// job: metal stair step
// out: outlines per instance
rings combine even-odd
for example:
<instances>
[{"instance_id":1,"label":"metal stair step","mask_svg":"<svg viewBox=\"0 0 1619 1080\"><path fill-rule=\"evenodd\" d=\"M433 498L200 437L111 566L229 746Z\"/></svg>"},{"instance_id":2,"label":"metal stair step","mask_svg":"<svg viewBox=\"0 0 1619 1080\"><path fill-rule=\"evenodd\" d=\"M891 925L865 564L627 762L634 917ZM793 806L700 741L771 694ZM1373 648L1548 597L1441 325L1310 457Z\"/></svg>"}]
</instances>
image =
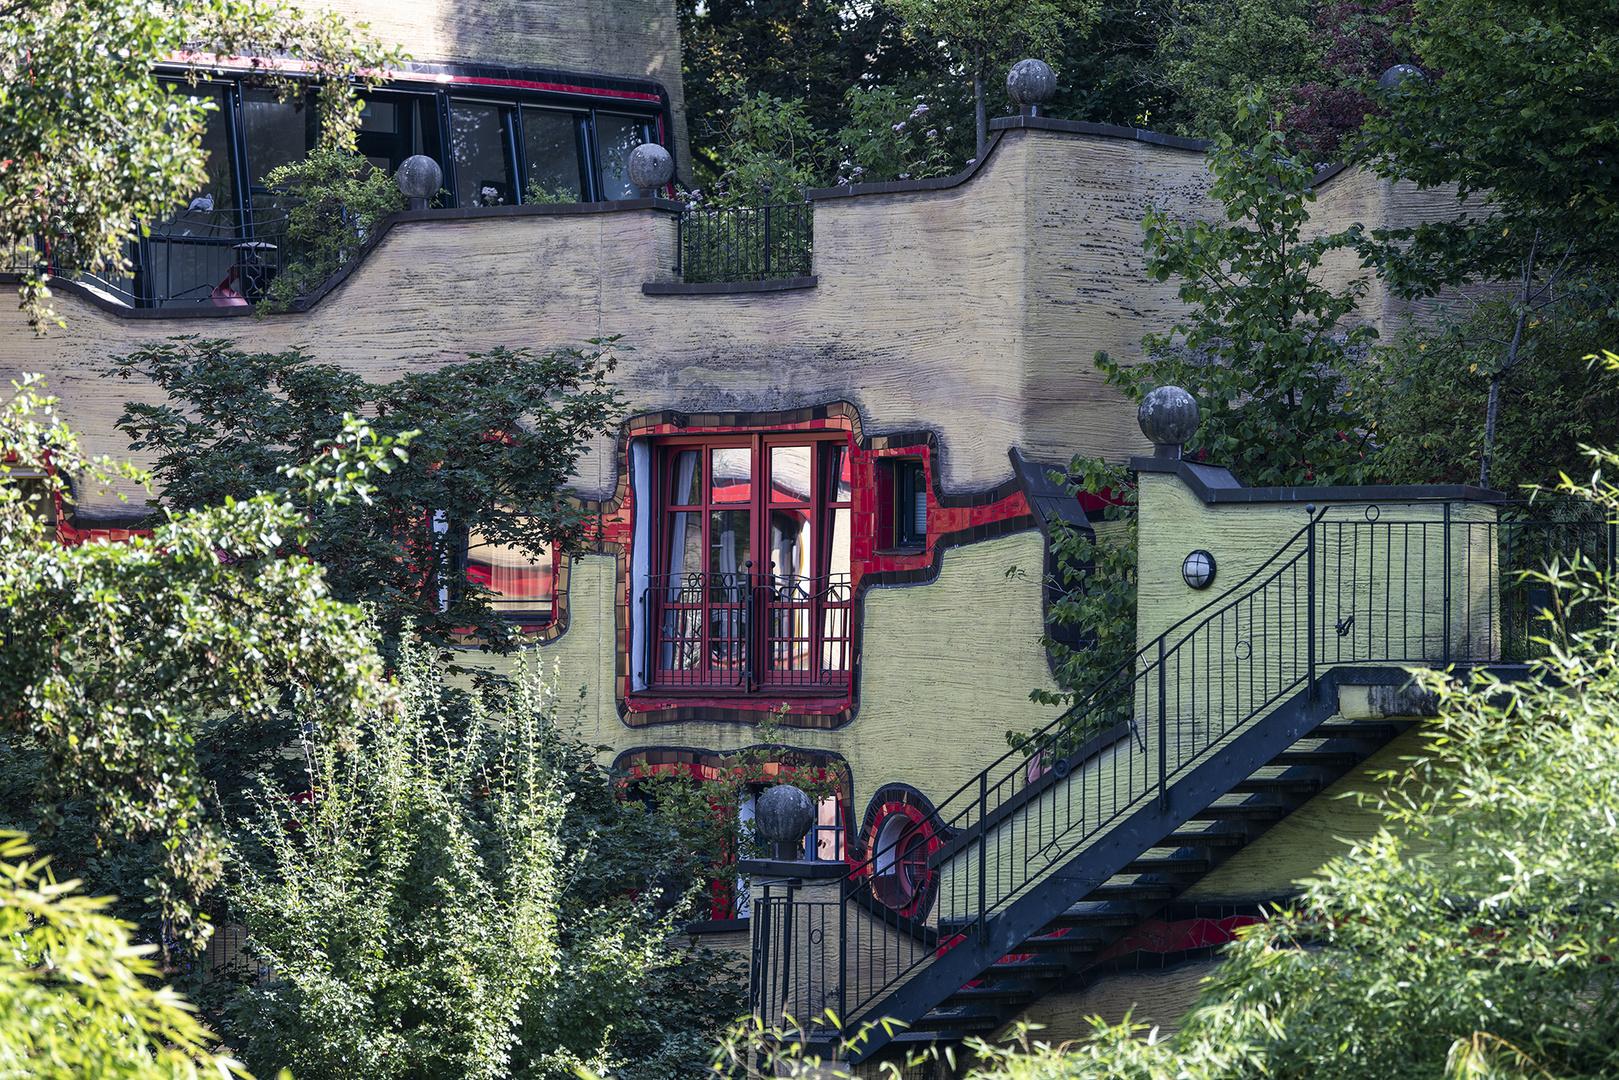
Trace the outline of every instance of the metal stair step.
<instances>
[{"instance_id":1,"label":"metal stair step","mask_svg":"<svg viewBox=\"0 0 1619 1080\"><path fill-rule=\"evenodd\" d=\"M1203 846L1218 847L1233 847L1245 845L1248 837L1244 833L1216 830L1205 831L1178 831L1170 834L1160 846L1169 847Z\"/></svg>"},{"instance_id":2,"label":"metal stair step","mask_svg":"<svg viewBox=\"0 0 1619 1080\"><path fill-rule=\"evenodd\" d=\"M1316 726L1306 737L1318 739L1339 739L1343 738L1385 741L1392 739L1398 734L1397 728L1390 724L1363 722L1329 722Z\"/></svg>"},{"instance_id":3,"label":"metal stair step","mask_svg":"<svg viewBox=\"0 0 1619 1080\"><path fill-rule=\"evenodd\" d=\"M1038 957L1034 959L1002 964L996 963L983 977L1012 977L1021 978L1036 977L1064 978L1071 973L1070 967L1060 961L1043 959Z\"/></svg>"},{"instance_id":4,"label":"metal stair step","mask_svg":"<svg viewBox=\"0 0 1619 1080\"><path fill-rule=\"evenodd\" d=\"M1251 805L1245 804L1215 805L1189 815L1191 820L1278 819L1288 814L1288 807L1268 804Z\"/></svg>"},{"instance_id":5,"label":"metal stair step","mask_svg":"<svg viewBox=\"0 0 1619 1080\"><path fill-rule=\"evenodd\" d=\"M1038 984L1030 980L1006 980L986 986L963 987L946 998L943 1005L948 1006L953 1003L966 1004L981 1001L996 1001L1018 1004L1033 1000L1046 990L1049 980L1041 980Z\"/></svg>"},{"instance_id":6,"label":"metal stair step","mask_svg":"<svg viewBox=\"0 0 1619 1080\"><path fill-rule=\"evenodd\" d=\"M958 1030L921 1031L908 1029L895 1034L886 1041L891 1045L925 1045L941 1042L957 1042L965 1038L965 1032Z\"/></svg>"},{"instance_id":7,"label":"metal stair step","mask_svg":"<svg viewBox=\"0 0 1619 1080\"><path fill-rule=\"evenodd\" d=\"M1102 885L1090 891L1083 899L1089 900L1169 899L1173 897L1177 890L1172 886L1157 884L1125 884L1121 885Z\"/></svg>"},{"instance_id":8,"label":"metal stair step","mask_svg":"<svg viewBox=\"0 0 1619 1080\"><path fill-rule=\"evenodd\" d=\"M1075 934L1071 932L1060 937L1055 937L1044 934L1026 939L1017 948L1017 952L1045 952L1082 953L1099 951L1107 944L1106 940L1095 936Z\"/></svg>"},{"instance_id":9,"label":"metal stair step","mask_svg":"<svg viewBox=\"0 0 1619 1080\"><path fill-rule=\"evenodd\" d=\"M1337 751L1299 750L1288 750L1277 755L1269 763L1275 765L1307 765L1333 767L1351 766L1359 762L1360 756L1351 752Z\"/></svg>"},{"instance_id":10,"label":"metal stair step","mask_svg":"<svg viewBox=\"0 0 1619 1080\"><path fill-rule=\"evenodd\" d=\"M1135 909L1134 905L1130 905L1126 908L1094 910L1086 910L1076 906L1051 920L1046 926L1053 929L1065 927L1086 926L1105 926L1126 927L1136 925L1146 916L1144 911Z\"/></svg>"},{"instance_id":11,"label":"metal stair step","mask_svg":"<svg viewBox=\"0 0 1619 1080\"><path fill-rule=\"evenodd\" d=\"M910 1030L921 1031L946 1029L983 1030L999 1027L1002 1022L1000 1010L980 1006L964 1005L955 1007L937 1007L920 1017Z\"/></svg>"},{"instance_id":12,"label":"metal stair step","mask_svg":"<svg viewBox=\"0 0 1619 1080\"><path fill-rule=\"evenodd\" d=\"M1252 777L1232 785L1230 792L1244 794L1267 793L1303 793L1312 794L1320 790L1322 786L1319 780L1307 778L1283 777Z\"/></svg>"},{"instance_id":13,"label":"metal stair step","mask_svg":"<svg viewBox=\"0 0 1619 1080\"><path fill-rule=\"evenodd\" d=\"M1164 858L1147 858L1135 860L1127 864L1120 873L1127 874L1150 874L1165 873L1170 874L1205 873L1212 867L1209 859L1194 857L1166 857Z\"/></svg>"}]
</instances>

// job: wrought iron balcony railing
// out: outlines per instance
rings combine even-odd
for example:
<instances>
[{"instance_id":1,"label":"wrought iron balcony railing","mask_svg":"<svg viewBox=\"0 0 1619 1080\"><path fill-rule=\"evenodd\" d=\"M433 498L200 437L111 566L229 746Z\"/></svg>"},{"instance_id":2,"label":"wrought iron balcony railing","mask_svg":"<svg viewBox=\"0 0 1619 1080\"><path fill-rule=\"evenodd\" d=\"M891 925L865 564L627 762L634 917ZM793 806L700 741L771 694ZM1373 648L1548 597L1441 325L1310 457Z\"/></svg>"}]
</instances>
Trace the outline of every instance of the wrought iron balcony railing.
<instances>
[{"instance_id":1,"label":"wrought iron balcony railing","mask_svg":"<svg viewBox=\"0 0 1619 1080\"><path fill-rule=\"evenodd\" d=\"M85 268L75 252L50 238L38 237L32 249L13 251L4 268L17 273L39 268L67 280L76 281L118 303L141 308L227 307L247 306L261 299L288 259L286 238L289 207L286 200L277 196L276 204L244 211L232 208L182 211L165 220L153 222L129 243L127 268L122 271L92 271Z\"/></svg>"},{"instance_id":2,"label":"wrought iron balcony railing","mask_svg":"<svg viewBox=\"0 0 1619 1080\"><path fill-rule=\"evenodd\" d=\"M684 573L653 576L639 598L648 635L643 680L650 689L703 689L744 694L782 691L842 694L849 688L851 669L851 581L845 574L811 578L746 570L733 573Z\"/></svg>"},{"instance_id":3,"label":"wrought iron balcony railing","mask_svg":"<svg viewBox=\"0 0 1619 1080\"><path fill-rule=\"evenodd\" d=\"M812 273L813 205L807 202L742 208L685 210L679 218L676 273L688 284L801 278Z\"/></svg>"}]
</instances>

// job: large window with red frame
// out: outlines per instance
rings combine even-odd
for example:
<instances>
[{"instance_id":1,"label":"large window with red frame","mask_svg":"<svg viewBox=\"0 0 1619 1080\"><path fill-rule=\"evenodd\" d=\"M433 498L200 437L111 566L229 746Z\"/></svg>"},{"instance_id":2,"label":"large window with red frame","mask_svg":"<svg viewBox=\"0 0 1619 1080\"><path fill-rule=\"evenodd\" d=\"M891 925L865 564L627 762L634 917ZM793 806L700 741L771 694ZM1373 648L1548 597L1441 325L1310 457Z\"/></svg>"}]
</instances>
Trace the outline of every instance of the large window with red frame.
<instances>
[{"instance_id":1,"label":"large window with red frame","mask_svg":"<svg viewBox=\"0 0 1619 1080\"><path fill-rule=\"evenodd\" d=\"M658 524L653 575L642 598L651 635L649 688L659 690L778 694L846 694L850 675L850 555L851 499L847 438L843 433L784 432L671 438L656 445Z\"/></svg>"}]
</instances>

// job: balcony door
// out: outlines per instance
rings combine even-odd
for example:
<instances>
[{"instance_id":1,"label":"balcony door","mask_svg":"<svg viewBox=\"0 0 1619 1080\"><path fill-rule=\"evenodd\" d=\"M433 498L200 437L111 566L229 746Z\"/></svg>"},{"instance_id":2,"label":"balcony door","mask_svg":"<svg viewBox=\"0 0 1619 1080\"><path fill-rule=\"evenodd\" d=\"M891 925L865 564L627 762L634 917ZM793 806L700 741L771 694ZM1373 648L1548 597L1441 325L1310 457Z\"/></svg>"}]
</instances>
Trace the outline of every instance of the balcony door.
<instances>
[{"instance_id":1,"label":"balcony door","mask_svg":"<svg viewBox=\"0 0 1619 1080\"><path fill-rule=\"evenodd\" d=\"M841 694L847 691L849 674L849 542L851 519L846 434L783 433L669 439L659 446L659 517L657 571L642 601L649 606L647 624L654 634L652 687L661 690L688 688L735 693L788 692Z\"/></svg>"}]
</instances>

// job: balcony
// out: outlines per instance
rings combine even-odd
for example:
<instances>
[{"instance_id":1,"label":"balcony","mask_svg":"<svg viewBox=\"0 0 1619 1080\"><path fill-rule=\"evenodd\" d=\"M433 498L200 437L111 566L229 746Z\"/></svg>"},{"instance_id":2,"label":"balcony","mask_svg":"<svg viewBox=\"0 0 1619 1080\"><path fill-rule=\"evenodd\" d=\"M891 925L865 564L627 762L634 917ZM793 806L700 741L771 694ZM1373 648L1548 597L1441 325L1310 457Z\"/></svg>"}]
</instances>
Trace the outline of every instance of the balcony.
<instances>
[{"instance_id":1,"label":"balcony","mask_svg":"<svg viewBox=\"0 0 1619 1080\"><path fill-rule=\"evenodd\" d=\"M653 575L639 599L649 635L647 689L656 692L699 692L709 695L847 695L851 681L851 582L847 574L810 578L741 571L733 573L692 573Z\"/></svg>"}]
</instances>

